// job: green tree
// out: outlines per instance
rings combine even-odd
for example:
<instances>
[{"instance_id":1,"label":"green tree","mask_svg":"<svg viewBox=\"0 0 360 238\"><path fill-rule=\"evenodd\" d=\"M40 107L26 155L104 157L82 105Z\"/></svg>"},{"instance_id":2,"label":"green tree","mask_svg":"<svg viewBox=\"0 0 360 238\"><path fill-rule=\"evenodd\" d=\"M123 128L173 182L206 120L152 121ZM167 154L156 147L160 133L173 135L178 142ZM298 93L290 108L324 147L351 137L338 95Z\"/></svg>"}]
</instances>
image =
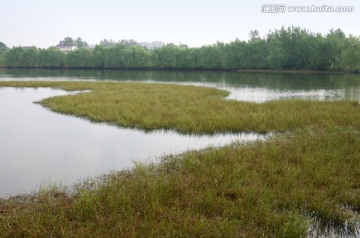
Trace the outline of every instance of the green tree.
<instances>
[{"instance_id":1,"label":"green tree","mask_svg":"<svg viewBox=\"0 0 360 238\"><path fill-rule=\"evenodd\" d=\"M105 59L105 68L125 68L125 54L126 46L122 44L117 44L114 46L106 48Z\"/></svg>"},{"instance_id":2,"label":"green tree","mask_svg":"<svg viewBox=\"0 0 360 238\"><path fill-rule=\"evenodd\" d=\"M311 55L309 57L309 68L313 70L326 70L330 69L331 63L331 53L330 46L326 40L326 38L324 37L319 33L312 38L311 39L312 42L309 46L309 50Z\"/></svg>"},{"instance_id":3,"label":"green tree","mask_svg":"<svg viewBox=\"0 0 360 238\"><path fill-rule=\"evenodd\" d=\"M129 47L124 50L124 67L130 69L146 68L149 66L150 56L150 52L142 47L137 45L132 45L134 46Z\"/></svg>"},{"instance_id":4,"label":"green tree","mask_svg":"<svg viewBox=\"0 0 360 238\"><path fill-rule=\"evenodd\" d=\"M268 68L268 64L267 60L268 56L268 46L265 40L260 38L252 38L246 45L246 47L244 47L243 53L246 60L243 60L244 64L243 65L244 68L253 69L264 69Z\"/></svg>"},{"instance_id":5,"label":"green tree","mask_svg":"<svg viewBox=\"0 0 360 238\"><path fill-rule=\"evenodd\" d=\"M125 46L125 47L138 46L138 43L134 40L133 39L127 40L123 40L125 39L122 40L118 43L121 44Z\"/></svg>"},{"instance_id":6,"label":"green tree","mask_svg":"<svg viewBox=\"0 0 360 238\"><path fill-rule=\"evenodd\" d=\"M13 47L13 48L7 51L6 52L4 56L4 63L6 66L13 67L35 67L37 62L37 55L38 51L36 47L27 48L19 47Z\"/></svg>"},{"instance_id":7,"label":"green tree","mask_svg":"<svg viewBox=\"0 0 360 238\"><path fill-rule=\"evenodd\" d=\"M298 27L283 27L278 30L270 31L265 38L261 38L257 30L250 32L248 42L236 40L227 44L219 42L213 45L208 45L196 48L190 48L186 45L168 44L150 51L143 47L133 40L123 40L117 43L111 40L104 40L92 50L86 48L87 43L79 37L75 40L70 37L66 37L59 44L65 46L78 46L78 50L66 54L54 48L44 49L14 47L10 50L0 43L0 65L15 67L30 67L39 66L43 67L96 68L138 69L143 68L168 69L204 69L208 70L235 69L266 69L335 70L359 71L360 53L359 38L352 36L347 37L341 30L331 30L327 35L323 36Z\"/></svg>"},{"instance_id":8,"label":"green tree","mask_svg":"<svg viewBox=\"0 0 360 238\"><path fill-rule=\"evenodd\" d=\"M88 47L88 43L86 41L82 40L83 39L79 37L76 39L72 39L74 38L67 36L69 37L65 37L64 40L60 41L58 45L61 46L76 46L78 48L86 48Z\"/></svg>"},{"instance_id":9,"label":"green tree","mask_svg":"<svg viewBox=\"0 0 360 238\"><path fill-rule=\"evenodd\" d=\"M278 34L274 33L270 33L267 37L268 53L267 60L269 69L282 69L286 63L286 52L284 48L282 47L282 43Z\"/></svg>"},{"instance_id":10,"label":"green tree","mask_svg":"<svg viewBox=\"0 0 360 238\"><path fill-rule=\"evenodd\" d=\"M199 69L222 69L223 67L223 53L221 48L217 45L212 45L214 46L202 46L202 47L198 49L199 59Z\"/></svg>"},{"instance_id":11,"label":"green tree","mask_svg":"<svg viewBox=\"0 0 360 238\"><path fill-rule=\"evenodd\" d=\"M91 68L93 67L92 58L92 50L88 49L81 48L74 51L68 52L66 55L66 63L67 67L74 68Z\"/></svg>"},{"instance_id":12,"label":"green tree","mask_svg":"<svg viewBox=\"0 0 360 238\"><path fill-rule=\"evenodd\" d=\"M168 44L161 48L157 48L153 51L152 56L152 63L153 67L160 69L172 69L175 67L176 63L175 55L172 53L176 50L173 48L177 47L173 44Z\"/></svg>"},{"instance_id":13,"label":"green tree","mask_svg":"<svg viewBox=\"0 0 360 238\"><path fill-rule=\"evenodd\" d=\"M333 70L340 70L343 68L343 64L342 59L343 61L342 53L345 48L346 41L346 37L344 32L339 29L335 30L331 30L329 31L331 32L326 35L326 43L328 44L330 57L330 69Z\"/></svg>"},{"instance_id":14,"label":"green tree","mask_svg":"<svg viewBox=\"0 0 360 238\"><path fill-rule=\"evenodd\" d=\"M21 66L26 67L35 67L37 62L37 58L38 50L36 47L32 47L30 48L26 48L23 52L23 54L21 60Z\"/></svg>"},{"instance_id":15,"label":"green tree","mask_svg":"<svg viewBox=\"0 0 360 238\"><path fill-rule=\"evenodd\" d=\"M269 68L282 69L310 69L310 61L315 48L317 47L314 45L316 42L316 35L312 33L305 29L302 29L298 27L291 27L285 28L283 27L279 30L275 30L274 32L270 32L267 36L268 50L268 62Z\"/></svg>"},{"instance_id":16,"label":"green tree","mask_svg":"<svg viewBox=\"0 0 360 238\"><path fill-rule=\"evenodd\" d=\"M37 58L37 65L41 67L56 68L64 68L65 66L65 53L61 52L58 48L55 47L51 47L47 49L42 49L38 51Z\"/></svg>"},{"instance_id":17,"label":"green tree","mask_svg":"<svg viewBox=\"0 0 360 238\"><path fill-rule=\"evenodd\" d=\"M224 67L227 69L240 69L244 67L245 55L244 51L245 53L246 42L236 39L235 41L225 45L224 48Z\"/></svg>"},{"instance_id":18,"label":"green tree","mask_svg":"<svg viewBox=\"0 0 360 238\"><path fill-rule=\"evenodd\" d=\"M101 69L105 68L105 64L106 50L104 46L102 45L97 45L93 51L92 52L93 55L92 58L93 67L96 68Z\"/></svg>"},{"instance_id":19,"label":"green tree","mask_svg":"<svg viewBox=\"0 0 360 238\"><path fill-rule=\"evenodd\" d=\"M79 37L74 41L75 45L76 46L78 47L76 48L86 48L88 47L88 43L84 41Z\"/></svg>"},{"instance_id":20,"label":"green tree","mask_svg":"<svg viewBox=\"0 0 360 238\"><path fill-rule=\"evenodd\" d=\"M4 64L9 67L20 67L22 66L20 62L20 61L23 56L24 49L20 47L13 47L13 48L7 51L4 56Z\"/></svg>"},{"instance_id":21,"label":"green tree","mask_svg":"<svg viewBox=\"0 0 360 238\"><path fill-rule=\"evenodd\" d=\"M344 70L356 72L360 72L360 41L359 37L350 36L347 40L347 41L346 45L341 54L341 57L342 67Z\"/></svg>"},{"instance_id":22,"label":"green tree","mask_svg":"<svg viewBox=\"0 0 360 238\"><path fill-rule=\"evenodd\" d=\"M14 47L11 49L6 51L4 57L4 63L6 66L13 67L33 67L37 66L37 59L38 49L35 47L28 48L18 47Z\"/></svg>"},{"instance_id":23,"label":"green tree","mask_svg":"<svg viewBox=\"0 0 360 238\"><path fill-rule=\"evenodd\" d=\"M6 45L7 44L5 44L2 42L0 42L0 65L1 67L4 66L4 61L5 53L8 49Z\"/></svg>"},{"instance_id":24,"label":"green tree","mask_svg":"<svg viewBox=\"0 0 360 238\"><path fill-rule=\"evenodd\" d=\"M191 50L187 45L181 45L174 48L174 51L177 68L184 69L192 69L196 68L192 58L191 56L193 51L195 50Z\"/></svg>"},{"instance_id":25,"label":"green tree","mask_svg":"<svg viewBox=\"0 0 360 238\"><path fill-rule=\"evenodd\" d=\"M0 49L0 67L4 66L4 60L5 50Z\"/></svg>"},{"instance_id":26,"label":"green tree","mask_svg":"<svg viewBox=\"0 0 360 238\"><path fill-rule=\"evenodd\" d=\"M110 39L110 40L105 39L101 41L99 45L102 46L106 47L115 46L116 44L116 42Z\"/></svg>"},{"instance_id":27,"label":"green tree","mask_svg":"<svg viewBox=\"0 0 360 238\"><path fill-rule=\"evenodd\" d=\"M49 67L58 67L62 68L65 67L65 63L66 61L65 57L65 53L60 51L58 48L54 47L49 47L51 48L47 49L48 54L48 58L47 65Z\"/></svg>"},{"instance_id":28,"label":"green tree","mask_svg":"<svg viewBox=\"0 0 360 238\"><path fill-rule=\"evenodd\" d=\"M251 41L255 40L260 39L260 34L258 30L252 30L254 31L250 31L249 35L250 41Z\"/></svg>"},{"instance_id":29,"label":"green tree","mask_svg":"<svg viewBox=\"0 0 360 238\"><path fill-rule=\"evenodd\" d=\"M60 41L58 45L61 46L76 46L75 40L70 37L65 37L64 40Z\"/></svg>"},{"instance_id":30,"label":"green tree","mask_svg":"<svg viewBox=\"0 0 360 238\"><path fill-rule=\"evenodd\" d=\"M0 50L6 50L7 48L6 44L0 41Z\"/></svg>"}]
</instances>

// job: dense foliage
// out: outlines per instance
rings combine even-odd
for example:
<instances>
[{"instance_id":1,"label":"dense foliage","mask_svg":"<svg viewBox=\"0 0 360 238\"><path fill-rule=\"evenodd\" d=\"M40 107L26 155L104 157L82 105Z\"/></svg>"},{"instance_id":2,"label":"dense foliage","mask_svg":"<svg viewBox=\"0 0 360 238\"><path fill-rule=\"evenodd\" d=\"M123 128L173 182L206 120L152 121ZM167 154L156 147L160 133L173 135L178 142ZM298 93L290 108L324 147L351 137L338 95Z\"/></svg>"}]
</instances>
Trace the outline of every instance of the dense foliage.
<instances>
[{"instance_id":1,"label":"dense foliage","mask_svg":"<svg viewBox=\"0 0 360 238\"><path fill-rule=\"evenodd\" d=\"M1 49L0 50L0 67L3 66L3 60L5 51Z\"/></svg>"},{"instance_id":2,"label":"dense foliage","mask_svg":"<svg viewBox=\"0 0 360 238\"><path fill-rule=\"evenodd\" d=\"M360 71L360 38L351 35L347 36L340 30L332 30L324 36L319 33L313 33L298 27L283 28L279 30L270 31L264 38L260 38L258 32L254 31L250 33L250 39L246 41L236 40L226 44L218 42L218 43L197 48L190 48L185 45L168 44L161 48L149 50L139 45L134 41L124 41L116 42L104 40L93 49L82 48L66 54L55 48L44 49L15 47L6 51L3 57L4 65L10 67L57 67L64 68L133 69L149 68L156 69L196 69L221 70L244 69L274 69L297 70L335 70ZM0 65L1 63L1 52L0 54Z\"/></svg>"},{"instance_id":3,"label":"dense foliage","mask_svg":"<svg viewBox=\"0 0 360 238\"><path fill-rule=\"evenodd\" d=\"M3 62L4 54L7 49L7 48L6 44L0 41L0 66L3 66Z\"/></svg>"}]
</instances>

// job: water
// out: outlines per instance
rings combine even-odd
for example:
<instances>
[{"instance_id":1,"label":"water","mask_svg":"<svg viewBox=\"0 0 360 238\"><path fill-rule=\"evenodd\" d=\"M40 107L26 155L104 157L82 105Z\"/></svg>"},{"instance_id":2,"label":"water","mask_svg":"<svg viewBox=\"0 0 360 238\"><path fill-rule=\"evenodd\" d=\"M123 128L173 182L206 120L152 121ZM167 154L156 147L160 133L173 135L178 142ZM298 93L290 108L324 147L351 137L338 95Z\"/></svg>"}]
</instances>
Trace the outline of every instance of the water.
<instances>
[{"instance_id":1,"label":"water","mask_svg":"<svg viewBox=\"0 0 360 238\"><path fill-rule=\"evenodd\" d=\"M228 98L243 101L265 102L270 100L287 99L292 98L318 100L332 100L347 99L360 101L360 74L345 74L305 73L301 74L295 73L241 73L237 72L177 71L121 71L111 70L107 71L85 70L0 70L0 80L109 80L124 81L155 82L185 84L214 87L227 90L231 93Z\"/></svg>"},{"instance_id":2,"label":"water","mask_svg":"<svg viewBox=\"0 0 360 238\"><path fill-rule=\"evenodd\" d=\"M97 124L81 119L54 113L33 102L52 96L68 94L64 91L43 88L32 89L0 88L0 109L1 113L0 124L0 198L8 195L34 191L43 182L49 183L49 181L66 184L71 184L79 179L103 174L111 170L119 170L133 167L133 161L146 162L167 154L180 153L190 150L223 145L236 141L252 141L258 139L262 139L266 137L255 134L222 134L211 136L186 136L173 132L157 131L148 133L138 130L120 128L103 124Z\"/></svg>"},{"instance_id":3,"label":"water","mask_svg":"<svg viewBox=\"0 0 360 238\"><path fill-rule=\"evenodd\" d=\"M112 170L118 170L133 167L133 161L140 161L144 162L171 153L181 153L188 150L205 148L209 146L221 146L235 141L250 141L266 138L255 134L233 134L209 136L186 136L173 132L158 131L149 133L137 130L120 128L102 124L96 124L77 118L56 114L32 102L56 95L63 95L68 92L48 89L26 89L0 88L0 197L25 192L32 192L44 181L61 182L65 184L70 184L82 178L94 177ZM348 74L288 74L250 73L225 72L157 71L92 71L74 70L70 71L54 70L0 70L0 80L4 81L15 80L106 80L152 82L186 84L214 87L230 91L229 99L259 102L290 98L322 100L334 100L343 99L360 100L360 75Z\"/></svg>"}]
</instances>

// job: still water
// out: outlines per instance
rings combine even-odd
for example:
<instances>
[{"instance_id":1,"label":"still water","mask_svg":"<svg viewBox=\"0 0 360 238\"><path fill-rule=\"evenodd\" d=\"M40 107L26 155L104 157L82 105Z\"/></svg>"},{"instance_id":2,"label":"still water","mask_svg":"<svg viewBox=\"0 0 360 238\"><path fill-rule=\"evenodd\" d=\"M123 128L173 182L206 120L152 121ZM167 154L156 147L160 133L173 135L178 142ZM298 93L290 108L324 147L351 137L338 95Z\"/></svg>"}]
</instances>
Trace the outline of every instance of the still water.
<instances>
[{"instance_id":1,"label":"still water","mask_svg":"<svg viewBox=\"0 0 360 238\"><path fill-rule=\"evenodd\" d=\"M222 134L210 136L199 136L183 135L173 132L157 131L148 133L138 130L120 128L103 124L97 124L77 118L54 113L38 104L32 103L48 97L68 94L63 91L43 88L33 89L0 88L0 109L1 113L0 124L0 197L26 192L32 192L42 183L56 182L66 184L71 184L79 179L103 174L111 170L118 170L133 167L133 161L148 162L164 155L181 153L188 150L201 149L211 146L221 146L236 141L252 141L258 139L264 139L265 135L249 134Z\"/></svg>"},{"instance_id":2,"label":"still water","mask_svg":"<svg viewBox=\"0 0 360 238\"><path fill-rule=\"evenodd\" d=\"M0 81L9 80L106 80L127 81L150 82L157 82L183 84L188 84L214 87L230 91L229 99L246 101L263 102L271 100L295 98L317 100L336 100L341 99L360 100L360 74L346 74L338 73L334 74L316 73L254 73L191 71L121 71L111 70L107 71L85 70L0 70Z\"/></svg>"},{"instance_id":3,"label":"still water","mask_svg":"<svg viewBox=\"0 0 360 238\"><path fill-rule=\"evenodd\" d=\"M103 124L95 124L81 119L54 113L33 102L52 96L68 94L67 92L42 88L38 89L26 89L0 88L0 197L26 192L31 192L38 188L41 183L48 181L66 184L70 184L82 178L94 177L112 170L118 170L133 167L133 161L143 161L154 160L160 156L195 149L201 149L211 146L220 146L236 141L252 141L258 139L266 139L265 135L249 134L223 134L211 136L186 136L173 132L158 131L147 133L137 130L120 128ZM259 73L214 72L125 71L89 71L75 70L71 71L51 70L0 70L0 81L19 80L106 80L172 83L197 85L214 87L230 91L229 99L259 102L289 98L312 99L317 100L360 99L360 75L348 74L281 74Z\"/></svg>"}]
</instances>

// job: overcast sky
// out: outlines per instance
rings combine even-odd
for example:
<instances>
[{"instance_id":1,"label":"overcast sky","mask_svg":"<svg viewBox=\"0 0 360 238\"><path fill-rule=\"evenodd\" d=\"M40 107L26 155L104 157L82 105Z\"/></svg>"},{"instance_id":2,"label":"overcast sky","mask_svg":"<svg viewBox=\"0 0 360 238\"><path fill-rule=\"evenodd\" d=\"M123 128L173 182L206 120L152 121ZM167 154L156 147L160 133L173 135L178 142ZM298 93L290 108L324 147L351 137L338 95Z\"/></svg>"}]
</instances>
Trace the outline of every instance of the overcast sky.
<instances>
[{"instance_id":1,"label":"overcast sky","mask_svg":"<svg viewBox=\"0 0 360 238\"><path fill-rule=\"evenodd\" d=\"M238 1L224 0L220 1L186 0L177 1L163 0L130 0L126 1L116 0L87 1L83 0L72 1L68 0L1 0L0 7L0 40L9 46L29 46L33 45L44 48L55 45L66 36L75 38L79 36L90 44L95 44L106 38L115 40L128 39L133 39L139 42L146 41L162 41L166 43L185 43L191 46L198 46L215 43L216 41L229 42L236 39L247 40L250 30L259 30L261 36L266 35L270 29L278 29L282 26L297 26L325 34L331 29L341 28L345 33L360 36L360 1L348 0L322 0L304 0L300 1L288 0L266 0ZM325 5L332 6L355 6L354 13L289 13L261 13L262 4L285 4L289 6Z\"/></svg>"}]
</instances>

